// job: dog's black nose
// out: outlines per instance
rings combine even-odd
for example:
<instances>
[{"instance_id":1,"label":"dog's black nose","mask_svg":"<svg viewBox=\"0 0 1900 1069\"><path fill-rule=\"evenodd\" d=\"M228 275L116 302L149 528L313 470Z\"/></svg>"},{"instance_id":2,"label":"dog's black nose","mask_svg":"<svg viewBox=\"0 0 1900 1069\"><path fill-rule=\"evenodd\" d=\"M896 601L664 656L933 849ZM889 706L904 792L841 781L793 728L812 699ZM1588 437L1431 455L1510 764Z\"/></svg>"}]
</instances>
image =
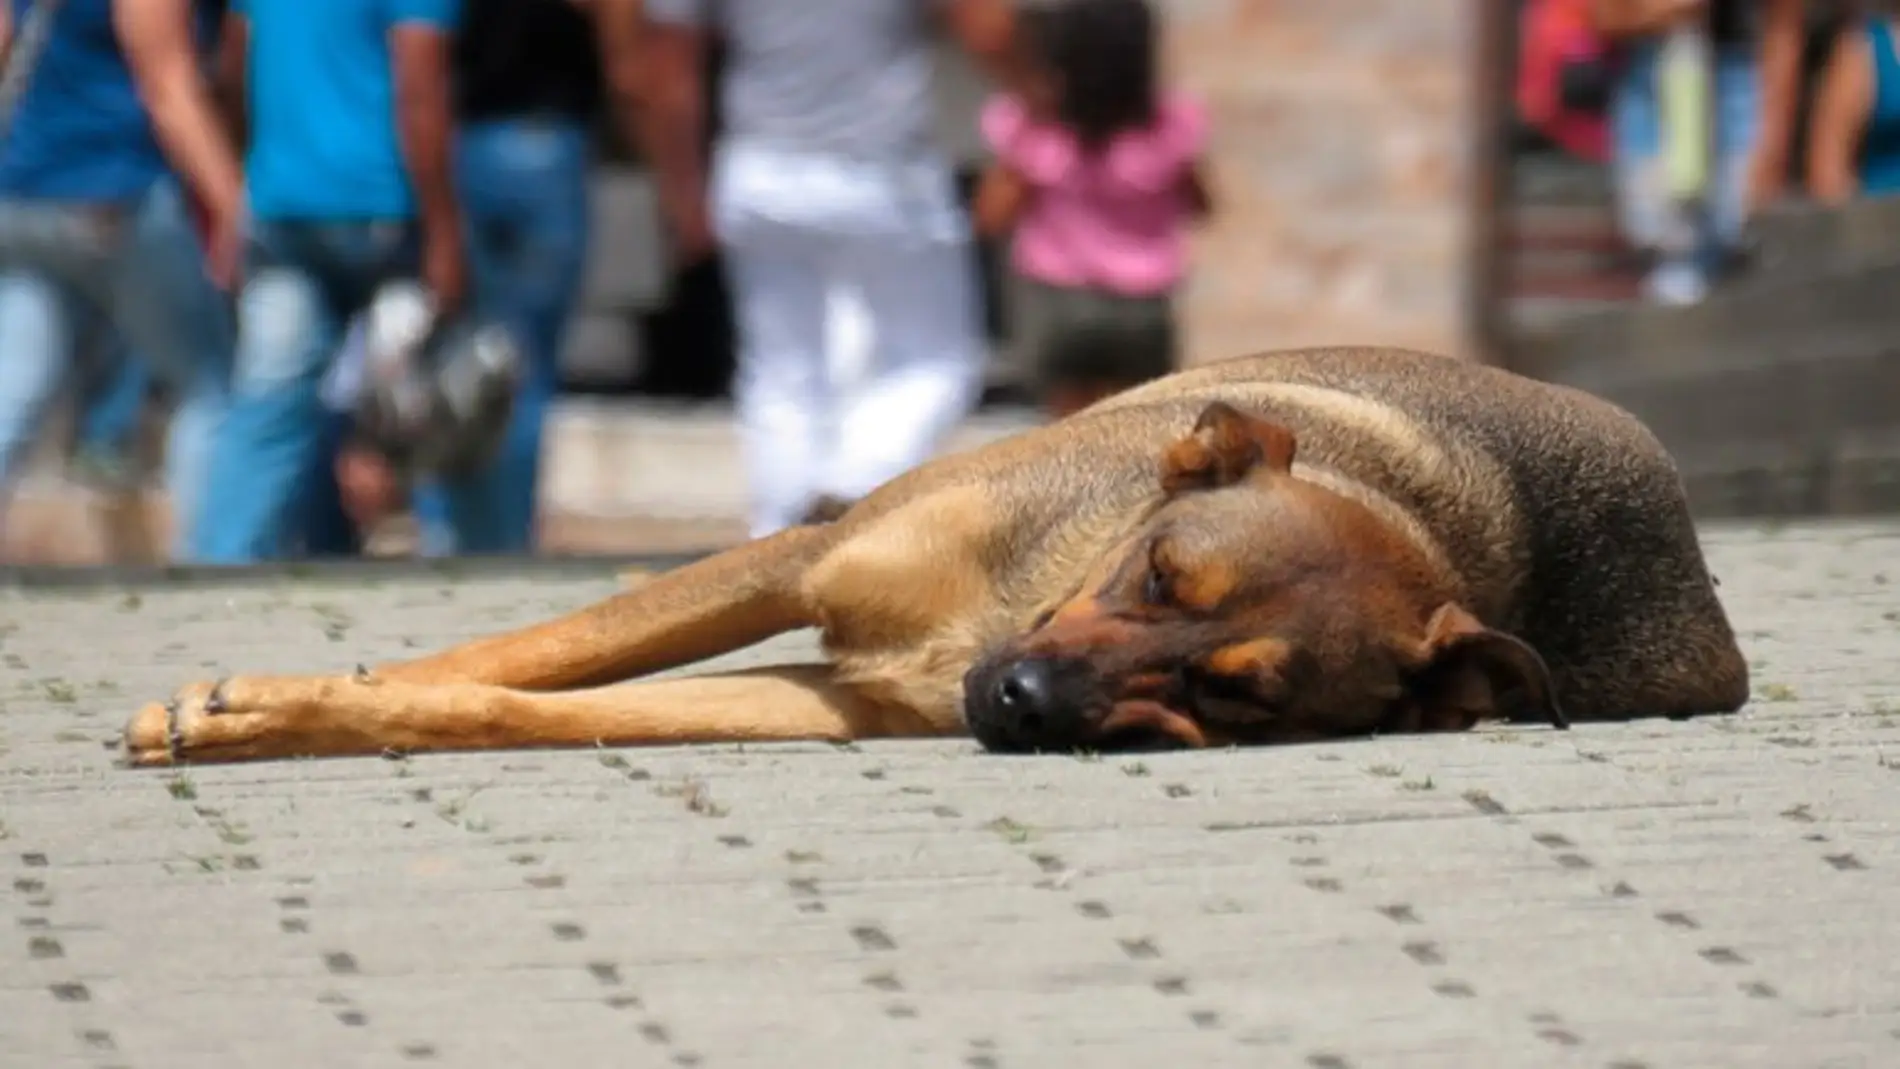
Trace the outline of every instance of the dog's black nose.
<instances>
[{"instance_id":1,"label":"dog's black nose","mask_svg":"<svg viewBox=\"0 0 1900 1069\"><path fill-rule=\"evenodd\" d=\"M1038 735L1045 729L1056 702L1057 683L1052 663L1041 658L1016 661L1000 672L993 685L992 703L997 713L1014 722L1020 732L1027 735Z\"/></svg>"},{"instance_id":2,"label":"dog's black nose","mask_svg":"<svg viewBox=\"0 0 1900 1069\"><path fill-rule=\"evenodd\" d=\"M1033 657L982 666L966 680L966 715L973 734L987 749L1002 751L1019 751L1072 746L1081 725L1081 714L1076 707L1073 680L1065 679L1063 665L1051 659Z\"/></svg>"}]
</instances>

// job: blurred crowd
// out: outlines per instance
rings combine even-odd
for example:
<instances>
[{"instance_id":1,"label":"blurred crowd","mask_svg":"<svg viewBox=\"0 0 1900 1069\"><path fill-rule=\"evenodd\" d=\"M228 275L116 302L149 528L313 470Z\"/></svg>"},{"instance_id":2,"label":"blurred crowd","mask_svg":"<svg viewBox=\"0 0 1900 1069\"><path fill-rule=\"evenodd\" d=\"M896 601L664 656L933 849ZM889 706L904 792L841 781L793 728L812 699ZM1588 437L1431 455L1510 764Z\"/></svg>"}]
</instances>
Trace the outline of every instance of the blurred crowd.
<instances>
[{"instance_id":1,"label":"blurred crowd","mask_svg":"<svg viewBox=\"0 0 1900 1069\"><path fill-rule=\"evenodd\" d=\"M1518 112L1521 119L1564 151L1610 167L1622 236L1649 261L1644 287L1647 297L1666 304L1695 303L1726 274L1746 262L1748 220L1795 197L1830 203L1900 190L1900 55L1894 50L1900 5L1892 0L1523 0L1519 12Z\"/></svg>"},{"instance_id":2,"label":"blurred crowd","mask_svg":"<svg viewBox=\"0 0 1900 1069\"><path fill-rule=\"evenodd\" d=\"M77 406L73 468L100 483L134 479L140 416L154 390L170 402L163 465L178 561L228 563L363 552L365 534L395 512L413 516L423 554L532 552L543 430L589 249L589 179L600 123L615 123L648 164L676 271L718 254L728 280L739 343L734 395L749 479L753 535L830 518L877 485L924 459L977 402L986 357L971 242L980 236L1007 241L1015 344L1047 412L1057 416L1171 369L1176 359L1173 296L1188 271L1185 233L1213 207L1201 164L1208 124L1200 103L1167 83L1156 11L1140 0L511 0L0 0L0 496L13 482L57 402ZM933 64L945 39L967 54L993 83L979 121L993 158L967 211L934 130ZM830 375L840 294L868 318L870 366L846 383ZM507 388L501 417L467 400L497 380Z\"/></svg>"}]
</instances>

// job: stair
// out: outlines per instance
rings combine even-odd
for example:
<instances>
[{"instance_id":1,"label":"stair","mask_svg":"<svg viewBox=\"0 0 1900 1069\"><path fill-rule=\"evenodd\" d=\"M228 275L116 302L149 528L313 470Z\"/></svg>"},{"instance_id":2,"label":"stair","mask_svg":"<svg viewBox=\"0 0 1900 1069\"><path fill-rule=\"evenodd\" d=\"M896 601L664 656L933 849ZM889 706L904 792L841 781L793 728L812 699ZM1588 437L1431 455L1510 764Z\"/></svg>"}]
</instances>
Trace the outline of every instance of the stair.
<instances>
[{"instance_id":1,"label":"stair","mask_svg":"<svg viewBox=\"0 0 1900 1069\"><path fill-rule=\"evenodd\" d=\"M1642 276L1640 257L1623 240L1615 216L1609 176L1603 167L1550 153L1522 155L1514 163L1510 199L1502 234L1505 251L1507 317L1516 329L1534 332L1550 329L1572 318L1639 299Z\"/></svg>"}]
</instances>

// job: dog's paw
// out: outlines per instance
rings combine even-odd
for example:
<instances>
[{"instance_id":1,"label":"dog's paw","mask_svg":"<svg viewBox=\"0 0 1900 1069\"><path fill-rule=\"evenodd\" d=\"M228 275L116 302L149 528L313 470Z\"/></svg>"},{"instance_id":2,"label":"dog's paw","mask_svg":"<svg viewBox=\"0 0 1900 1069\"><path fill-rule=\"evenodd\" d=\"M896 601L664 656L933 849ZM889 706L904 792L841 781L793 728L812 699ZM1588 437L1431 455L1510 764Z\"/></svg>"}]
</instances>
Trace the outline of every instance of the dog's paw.
<instances>
[{"instance_id":1,"label":"dog's paw","mask_svg":"<svg viewBox=\"0 0 1900 1069\"><path fill-rule=\"evenodd\" d=\"M197 761L223 761L292 756L320 752L322 713L335 688L346 680L241 677L186 686L165 702L148 704L132 716L124 731L124 759L134 767L164 766Z\"/></svg>"}]
</instances>

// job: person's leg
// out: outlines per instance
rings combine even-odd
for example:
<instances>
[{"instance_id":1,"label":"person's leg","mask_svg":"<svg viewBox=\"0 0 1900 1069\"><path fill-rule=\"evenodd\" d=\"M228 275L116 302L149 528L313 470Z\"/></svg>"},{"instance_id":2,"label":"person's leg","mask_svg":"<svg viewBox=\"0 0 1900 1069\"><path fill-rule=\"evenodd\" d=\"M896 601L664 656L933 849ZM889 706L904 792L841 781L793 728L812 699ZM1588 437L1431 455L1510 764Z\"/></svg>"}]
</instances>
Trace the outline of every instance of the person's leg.
<instances>
[{"instance_id":1,"label":"person's leg","mask_svg":"<svg viewBox=\"0 0 1900 1069\"><path fill-rule=\"evenodd\" d=\"M279 558L286 554L296 527L304 518L313 475L321 461L329 419L318 393L319 381L341 336L342 315L292 226L265 226L260 232L257 264L243 284L238 297L238 324L231 406L215 442L195 553L208 562L236 564Z\"/></svg>"},{"instance_id":2,"label":"person's leg","mask_svg":"<svg viewBox=\"0 0 1900 1069\"><path fill-rule=\"evenodd\" d=\"M1050 392L1049 414L1057 418L1072 414L1114 394L1168 374L1177 362L1177 340L1171 295L1130 296L1094 290L1057 291L1059 314L1047 342L1046 365L1056 385Z\"/></svg>"},{"instance_id":3,"label":"person's leg","mask_svg":"<svg viewBox=\"0 0 1900 1069\"><path fill-rule=\"evenodd\" d=\"M1704 253L1709 271L1718 271L1741 246L1748 215L1749 168L1759 132L1760 76L1751 48L1732 46L1717 50L1715 57L1715 105L1714 155L1708 211L1709 232Z\"/></svg>"},{"instance_id":4,"label":"person's leg","mask_svg":"<svg viewBox=\"0 0 1900 1069\"><path fill-rule=\"evenodd\" d=\"M505 249L515 240L519 223L510 210L514 203L503 178L496 174L498 151L494 144L501 139L498 124L472 123L458 127L454 160L458 202L462 213L465 251L473 311L481 316L493 315L497 304L509 306L501 263ZM466 551L460 532L481 526L488 510L479 486L465 485L454 496L441 480L424 476L416 482L410 504L417 524L420 553L430 557L452 556Z\"/></svg>"},{"instance_id":5,"label":"person's leg","mask_svg":"<svg viewBox=\"0 0 1900 1069\"><path fill-rule=\"evenodd\" d=\"M1628 241L1655 259L1643 285L1650 299L1665 303L1689 303L1699 299L1706 288L1696 264L1697 226L1689 213L1670 194L1664 173L1663 126L1660 91L1661 46L1656 39L1635 40L1627 47L1612 95L1613 166L1619 221Z\"/></svg>"},{"instance_id":6,"label":"person's leg","mask_svg":"<svg viewBox=\"0 0 1900 1069\"><path fill-rule=\"evenodd\" d=\"M503 175L506 154L499 146L505 139L504 124L472 123L458 128L455 149L456 185L464 226L464 239L474 312L485 317L498 314L519 332L511 317L514 307L506 288L505 251L518 240L520 221L514 211L516 200ZM419 549L423 556L440 557L469 552L463 533L490 527L490 495L484 494L488 481L473 476L460 481L455 493L439 479L425 477L416 482L410 505L418 527Z\"/></svg>"},{"instance_id":7,"label":"person's leg","mask_svg":"<svg viewBox=\"0 0 1900 1069\"><path fill-rule=\"evenodd\" d=\"M6 492L33 447L48 409L68 377L75 342L74 301L59 285L39 273L18 269L0 272L0 496Z\"/></svg>"},{"instance_id":8,"label":"person's leg","mask_svg":"<svg viewBox=\"0 0 1900 1069\"><path fill-rule=\"evenodd\" d=\"M205 272L202 246L188 216L185 200L175 183L166 180L153 189L142 204L117 263L111 305L128 348L149 360L153 372L171 382L176 400L169 424L164 468L175 520L174 554L194 561L202 555L201 539L207 517L200 512L209 497L214 444L230 404L234 333L229 307Z\"/></svg>"},{"instance_id":9,"label":"person's leg","mask_svg":"<svg viewBox=\"0 0 1900 1069\"><path fill-rule=\"evenodd\" d=\"M820 492L851 501L929 458L952 428L970 413L981 391L983 352L972 255L968 243L934 236L866 234L849 239L841 259L847 284L861 292L870 323L873 353L868 370L844 399L835 450L821 474Z\"/></svg>"},{"instance_id":10,"label":"person's leg","mask_svg":"<svg viewBox=\"0 0 1900 1069\"><path fill-rule=\"evenodd\" d=\"M76 423L69 463L71 474L90 486L122 495L135 494L149 475L141 449L140 433L151 386L150 371L142 356L132 351L114 325L94 315L95 324L80 340L81 359L76 361L75 381Z\"/></svg>"},{"instance_id":11,"label":"person's leg","mask_svg":"<svg viewBox=\"0 0 1900 1069\"><path fill-rule=\"evenodd\" d=\"M325 411L320 443L313 469L306 477L308 481L299 532L302 542L302 554L311 557L352 557L362 555L365 532L361 531L346 509L336 468L336 461L352 430L352 420L344 414Z\"/></svg>"},{"instance_id":12,"label":"person's leg","mask_svg":"<svg viewBox=\"0 0 1900 1069\"><path fill-rule=\"evenodd\" d=\"M836 238L822 227L786 220L784 213L760 200L772 187L769 164L741 153L728 153L715 166L712 209L726 266L737 329L738 357L733 389L750 489L749 528L755 538L801 523L818 492L818 468L825 451L831 395L827 343L828 284L834 269Z\"/></svg>"},{"instance_id":13,"label":"person's leg","mask_svg":"<svg viewBox=\"0 0 1900 1069\"><path fill-rule=\"evenodd\" d=\"M1666 197L1660 166L1661 144L1661 122L1657 91L1657 50L1650 42L1635 42L1626 48L1611 90L1610 121L1612 140L1612 174L1619 226L1629 244L1652 253L1662 244L1668 220Z\"/></svg>"},{"instance_id":14,"label":"person's leg","mask_svg":"<svg viewBox=\"0 0 1900 1069\"><path fill-rule=\"evenodd\" d=\"M818 490L816 474L827 429L824 418L828 393L824 278L819 269L824 247L821 237L785 234L775 238L725 246L738 327L739 356L733 394L741 429L751 497L750 532L758 538L798 523Z\"/></svg>"},{"instance_id":15,"label":"person's leg","mask_svg":"<svg viewBox=\"0 0 1900 1069\"><path fill-rule=\"evenodd\" d=\"M84 462L111 472L130 472L134 459L127 455L132 449L150 387L150 372L142 355L131 351L117 331L107 331L93 367L82 377L84 385L79 400L80 414L76 448Z\"/></svg>"},{"instance_id":16,"label":"person's leg","mask_svg":"<svg viewBox=\"0 0 1900 1069\"><path fill-rule=\"evenodd\" d=\"M569 318L582 281L588 249L590 138L581 124L523 120L466 127L458 136L458 167L474 271L477 313L508 325L521 343L525 362L507 429L493 461L481 472L418 489L417 512L425 527L425 546L430 553L524 553L532 549L542 439L546 413L557 391L559 358Z\"/></svg>"}]
</instances>

